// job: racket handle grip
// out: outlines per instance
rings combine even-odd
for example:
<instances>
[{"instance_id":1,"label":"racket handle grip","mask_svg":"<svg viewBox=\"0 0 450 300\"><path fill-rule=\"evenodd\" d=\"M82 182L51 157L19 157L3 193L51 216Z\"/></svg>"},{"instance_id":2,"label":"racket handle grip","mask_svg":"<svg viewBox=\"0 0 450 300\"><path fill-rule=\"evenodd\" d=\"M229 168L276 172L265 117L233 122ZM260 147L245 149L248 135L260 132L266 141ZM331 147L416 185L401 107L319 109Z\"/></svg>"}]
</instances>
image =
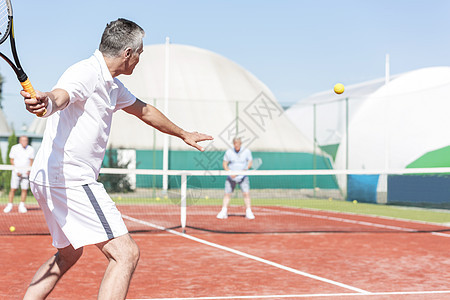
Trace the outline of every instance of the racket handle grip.
<instances>
[{"instance_id":1,"label":"racket handle grip","mask_svg":"<svg viewBox=\"0 0 450 300\"><path fill-rule=\"evenodd\" d=\"M36 98L36 94L34 89L29 79L28 78L23 82L21 82L21 84L24 90L25 91L31 95L31 98ZM45 108L44 107L44 111L41 113L35 114L39 117L43 117L47 112L47 109Z\"/></svg>"}]
</instances>

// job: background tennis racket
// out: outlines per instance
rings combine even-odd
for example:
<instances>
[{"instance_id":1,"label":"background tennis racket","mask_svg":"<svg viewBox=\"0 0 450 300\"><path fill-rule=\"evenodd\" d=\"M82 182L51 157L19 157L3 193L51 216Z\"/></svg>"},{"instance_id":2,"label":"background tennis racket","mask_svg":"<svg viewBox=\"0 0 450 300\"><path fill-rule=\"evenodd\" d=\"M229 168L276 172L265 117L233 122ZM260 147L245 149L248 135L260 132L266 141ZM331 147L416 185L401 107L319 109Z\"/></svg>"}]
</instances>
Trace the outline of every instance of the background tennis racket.
<instances>
[{"instance_id":1,"label":"background tennis racket","mask_svg":"<svg viewBox=\"0 0 450 300\"><path fill-rule=\"evenodd\" d=\"M2 44L9 36L10 38L11 51L15 62L15 64L6 56L0 52L0 56L10 65L16 74L24 90L30 94L32 98L36 98L36 94L32 85L26 74L23 70L20 64L17 53L16 48L14 37L13 19L13 15L12 8L10 0L0 0L0 44ZM40 117L46 115L47 110L46 109L41 113L36 115Z\"/></svg>"},{"instance_id":2,"label":"background tennis racket","mask_svg":"<svg viewBox=\"0 0 450 300\"><path fill-rule=\"evenodd\" d=\"M254 158L252 162L252 167L250 167L254 170L256 170L260 168L263 162L261 158Z\"/></svg>"}]
</instances>

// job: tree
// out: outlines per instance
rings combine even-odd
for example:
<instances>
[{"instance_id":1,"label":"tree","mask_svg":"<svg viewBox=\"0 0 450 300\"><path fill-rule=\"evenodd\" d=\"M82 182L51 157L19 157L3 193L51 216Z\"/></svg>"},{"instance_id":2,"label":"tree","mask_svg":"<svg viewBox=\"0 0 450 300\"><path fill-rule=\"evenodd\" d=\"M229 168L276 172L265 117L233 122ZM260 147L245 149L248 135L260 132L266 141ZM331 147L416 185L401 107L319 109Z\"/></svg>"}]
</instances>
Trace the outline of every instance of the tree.
<instances>
[{"instance_id":1,"label":"tree","mask_svg":"<svg viewBox=\"0 0 450 300\"><path fill-rule=\"evenodd\" d=\"M8 139L8 146L6 160L7 162L5 163L10 164L9 155L12 147L17 144L17 137L15 133L15 131L13 131L11 135Z\"/></svg>"},{"instance_id":2,"label":"tree","mask_svg":"<svg viewBox=\"0 0 450 300\"><path fill-rule=\"evenodd\" d=\"M0 173L0 190L4 190L5 189L4 184L4 176L6 175L3 175L9 171L1 170ZM1 147L0 149L0 165L3 165L4 164L3 160L3 156L1 151Z\"/></svg>"},{"instance_id":3,"label":"tree","mask_svg":"<svg viewBox=\"0 0 450 300\"><path fill-rule=\"evenodd\" d=\"M1 172L0 170L0 189L4 191L9 191L10 187L11 175L11 171L2 170ZM17 142L17 137L14 131L8 139L8 146L6 154L6 164L10 166L9 154L11 150L12 146L13 146L18 143ZM0 150L0 163L3 164L3 159Z\"/></svg>"},{"instance_id":4,"label":"tree","mask_svg":"<svg viewBox=\"0 0 450 300\"><path fill-rule=\"evenodd\" d=\"M3 88L4 78L0 73L0 108L3 108L2 101L3 103Z\"/></svg>"}]
</instances>

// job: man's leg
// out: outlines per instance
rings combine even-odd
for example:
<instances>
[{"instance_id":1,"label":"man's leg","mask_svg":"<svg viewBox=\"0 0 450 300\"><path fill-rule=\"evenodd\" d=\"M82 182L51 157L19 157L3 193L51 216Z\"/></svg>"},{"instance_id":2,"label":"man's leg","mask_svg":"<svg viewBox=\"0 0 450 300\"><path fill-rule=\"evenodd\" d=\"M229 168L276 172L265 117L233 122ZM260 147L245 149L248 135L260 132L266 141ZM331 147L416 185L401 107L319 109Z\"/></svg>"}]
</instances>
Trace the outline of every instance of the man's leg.
<instances>
[{"instance_id":1,"label":"man's leg","mask_svg":"<svg viewBox=\"0 0 450 300\"><path fill-rule=\"evenodd\" d=\"M8 213L11 212L11 211L13 207L13 202L14 196L16 189L11 188L9 194L9 201L7 205L4 209L4 213Z\"/></svg>"},{"instance_id":2,"label":"man's leg","mask_svg":"<svg viewBox=\"0 0 450 300\"><path fill-rule=\"evenodd\" d=\"M9 197L9 202L12 205L16 190L19 188L20 184L20 178L14 170L11 174L10 188Z\"/></svg>"},{"instance_id":3,"label":"man's leg","mask_svg":"<svg viewBox=\"0 0 450 300\"><path fill-rule=\"evenodd\" d=\"M247 210L250 209L251 209L251 202L250 193L248 192L244 192L243 195L244 199L244 203Z\"/></svg>"},{"instance_id":4,"label":"man's leg","mask_svg":"<svg viewBox=\"0 0 450 300\"><path fill-rule=\"evenodd\" d=\"M16 189L12 188L11 187L9 194L9 203L13 203L14 196L16 191Z\"/></svg>"},{"instance_id":5,"label":"man's leg","mask_svg":"<svg viewBox=\"0 0 450 300\"><path fill-rule=\"evenodd\" d=\"M19 213L26 213L27 211L26 206L25 208L25 203L27 195L27 189L22 188L21 193L21 198L18 209L19 211Z\"/></svg>"},{"instance_id":6,"label":"man's leg","mask_svg":"<svg viewBox=\"0 0 450 300\"><path fill-rule=\"evenodd\" d=\"M251 204L250 193L248 192L243 192L245 206L246 208L246 215L245 215L247 219L251 219L251 220L255 219L255 217L251 209Z\"/></svg>"},{"instance_id":7,"label":"man's leg","mask_svg":"<svg viewBox=\"0 0 450 300\"><path fill-rule=\"evenodd\" d=\"M225 194L223 200L222 210L225 210L226 213L231 197L236 185L236 182L235 182L228 177L227 178L225 182Z\"/></svg>"},{"instance_id":8,"label":"man's leg","mask_svg":"<svg viewBox=\"0 0 450 300\"><path fill-rule=\"evenodd\" d=\"M216 218L221 219L226 219L228 216L227 208L228 208L231 197L232 192L233 192L236 185L236 182L233 181L229 178L227 178L225 182L225 194L223 200L222 208L221 210L216 217Z\"/></svg>"},{"instance_id":9,"label":"man's leg","mask_svg":"<svg viewBox=\"0 0 450 300\"><path fill-rule=\"evenodd\" d=\"M33 300L44 299L48 296L62 276L76 263L83 253L83 247L76 250L70 245L70 246L61 249L38 269L29 286L23 299L26 300Z\"/></svg>"},{"instance_id":10,"label":"man's leg","mask_svg":"<svg viewBox=\"0 0 450 300\"><path fill-rule=\"evenodd\" d=\"M231 193L225 193L223 200L223 203L221 211L217 214L216 218L221 219L225 219L228 217L228 213L227 210L231 197Z\"/></svg>"},{"instance_id":11,"label":"man's leg","mask_svg":"<svg viewBox=\"0 0 450 300\"><path fill-rule=\"evenodd\" d=\"M27 195L28 190L26 189L22 189L21 192L21 203L25 203Z\"/></svg>"},{"instance_id":12,"label":"man's leg","mask_svg":"<svg viewBox=\"0 0 450 300\"><path fill-rule=\"evenodd\" d=\"M223 205L221 206L225 209L227 209L228 208L231 197L231 194L229 193L225 193L223 200Z\"/></svg>"},{"instance_id":13,"label":"man's leg","mask_svg":"<svg viewBox=\"0 0 450 300\"><path fill-rule=\"evenodd\" d=\"M255 219L255 217L251 209L250 189L250 185L249 178L246 176L240 184L241 189L243 193L244 201L246 209L246 218L249 219Z\"/></svg>"},{"instance_id":14,"label":"man's leg","mask_svg":"<svg viewBox=\"0 0 450 300\"><path fill-rule=\"evenodd\" d=\"M104 275L99 291L98 300L106 299L108 300L125 299L127 294L131 279L139 259L139 249L137 245L130 235L128 234L97 244L97 246L103 253L109 261L109 263Z\"/></svg>"}]
</instances>

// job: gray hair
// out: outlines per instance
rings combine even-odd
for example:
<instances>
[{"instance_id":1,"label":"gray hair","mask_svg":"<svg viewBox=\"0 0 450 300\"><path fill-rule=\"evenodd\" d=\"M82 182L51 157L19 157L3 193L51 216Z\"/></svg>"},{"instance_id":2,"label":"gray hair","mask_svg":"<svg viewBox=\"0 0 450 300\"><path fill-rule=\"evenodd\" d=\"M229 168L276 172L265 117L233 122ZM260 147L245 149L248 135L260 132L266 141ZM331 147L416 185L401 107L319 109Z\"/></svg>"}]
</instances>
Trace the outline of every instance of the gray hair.
<instances>
[{"instance_id":1,"label":"gray hair","mask_svg":"<svg viewBox=\"0 0 450 300\"><path fill-rule=\"evenodd\" d=\"M120 18L118 20L108 23L103 33L100 44L99 49L102 54L109 57L115 57L119 56L122 51L129 47L136 53L141 46L142 40L145 34L144 30L138 25L135 23L126 19Z\"/></svg>"},{"instance_id":2,"label":"gray hair","mask_svg":"<svg viewBox=\"0 0 450 300\"><path fill-rule=\"evenodd\" d=\"M234 137L232 141L233 143L237 141L242 142L241 138L239 137L235 137L235 139Z\"/></svg>"}]
</instances>

